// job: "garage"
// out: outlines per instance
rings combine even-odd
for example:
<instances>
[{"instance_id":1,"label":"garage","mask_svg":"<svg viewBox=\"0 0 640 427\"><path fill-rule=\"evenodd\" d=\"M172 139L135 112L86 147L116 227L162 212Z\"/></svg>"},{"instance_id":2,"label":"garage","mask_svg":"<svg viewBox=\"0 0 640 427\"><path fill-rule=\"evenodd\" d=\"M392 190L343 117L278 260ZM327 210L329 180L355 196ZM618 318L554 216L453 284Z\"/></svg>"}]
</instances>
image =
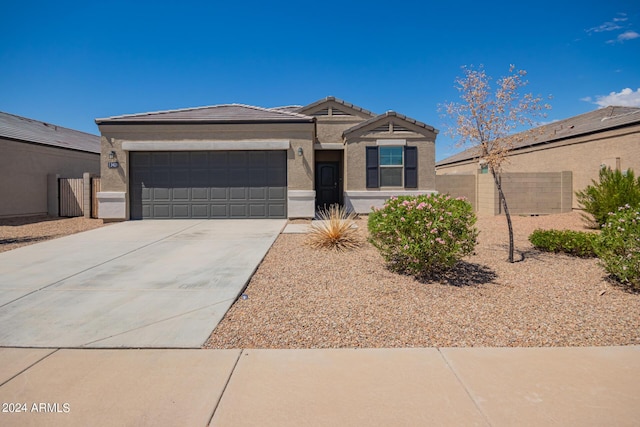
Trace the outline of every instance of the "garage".
<instances>
[{"instance_id":1,"label":"garage","mask_svg":"<svg viewBox=\"0 0 640 427\"><path fill-rule=\"evenodd\" d=\"M287 159L285 150L234 151L133 151L129 153L130 192L130 219L243 218L287 218Z\"/></svg>"}]
</instances>

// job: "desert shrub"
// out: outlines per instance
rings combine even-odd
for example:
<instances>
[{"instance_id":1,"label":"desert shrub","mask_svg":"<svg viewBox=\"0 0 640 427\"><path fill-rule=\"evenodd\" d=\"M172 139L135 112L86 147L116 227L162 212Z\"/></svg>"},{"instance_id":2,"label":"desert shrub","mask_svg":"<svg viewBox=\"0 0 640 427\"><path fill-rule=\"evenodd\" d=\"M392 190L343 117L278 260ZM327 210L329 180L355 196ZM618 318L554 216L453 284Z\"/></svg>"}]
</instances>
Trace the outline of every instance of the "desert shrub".
<instances>
[{"instance_id":1,"label":"desert shrub","mask_svg":"<svg viewBox=\"0 0 640 427\"><path fill-rule=\"evenodd\" d=\"M625 205L609 215L606 222L603 226L597 249L597 253L605 270L612 276L624 285L640 291L640 207L633 207L629 205Z\"/></svg>"},{"instance_id":2,"label":"desert shrub","mask_svg":"<svg viewBox=\"0 0 640 427\"><path fill-rule=\"evenodd\" d=\"M564 253L580 257L595 257L598 235L594 233L566 230L548 230L536 229L528 238L535 248L544 251L558 253Z\"/></svg>"},{"instance_id":3,"label":"desert shrub","mask_svg":"<svg viewBox=\"0 0 640 427\"><path fill-rule=\"evenodd\" d=\"M577 199L584 209L589 215L583 215L586 222L592 227L599 228L607 221L608 212L614 212L620 207L625 205L636 206L640 206L640 177L636 179L632 170L629 169L625 172L608 168L602 168L599 173L599 183L592 179L592 185L587 186L584 190L576 192Z\"/></svg>"},{"instance_id":4,"label":"desert shrub","mask_svg":"<svg viewBox=\"0 0 640 427\"><path fill-rule=\"evenodd\" d=\"M369 240L380 252L391 270L418 276L427 276L451 268L464 256L472 252L476 244L477 230L474 226L476 219L472 206L462 198L454 199L447 195L430 195L392 197L381 209L374 209L368 218Z\"/></svg>"},{"instance_id":5,"label":"desert shrub","mask_svg":"<svg viewBox=\"0 0 640 427\"><path fill-rule=\"evenodd\" d=\"M318 213L319 221L313 221L309 231L307 241L310 246L317 248L324 248L333 249L341 251L358 247L361 243L354 220L356 218L356 214L352 212L348 212L346 208L336 204L331 206L327 209L321 209Z\"/></svg>"}]
</instances>

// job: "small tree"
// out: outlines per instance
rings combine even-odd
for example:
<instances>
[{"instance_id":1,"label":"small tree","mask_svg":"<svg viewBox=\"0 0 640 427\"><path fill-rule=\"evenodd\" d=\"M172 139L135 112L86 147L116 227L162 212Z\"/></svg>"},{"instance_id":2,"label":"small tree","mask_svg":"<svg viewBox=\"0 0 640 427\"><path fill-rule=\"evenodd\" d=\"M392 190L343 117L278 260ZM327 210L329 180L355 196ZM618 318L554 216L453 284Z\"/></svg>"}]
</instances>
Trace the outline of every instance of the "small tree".
<instances>
[{"instance_id":1,"label":"small tree","mask_svg":"<svg viewBox=\"0 0 640 427\"><path fill-rule=\"evenodd\" d=\"M506 216L509 234L509 262L514 262L514 247L512 223L506 199L501 185L500 174L509 152L517 142L529 136L526 132L513 135L511 133L521 127L534 125L536 117L545 117L544 110L551 109L550 105L543 103L541 96L534 97L531 93L521 95L519 90L529 84L525 79L526 71L517 69L511 64L508 76L498 78L495 93L490 84L491 79L485 72L481 65L478 69L463 67L463 77L456 77L456 88L460 91L461 103L444 103L439 109L455 120L455 125L449 126L447 134L459 139L458 146L471 146L477 148L477 156L488 168L492 175Z\"/></svg>"}]
</instances>

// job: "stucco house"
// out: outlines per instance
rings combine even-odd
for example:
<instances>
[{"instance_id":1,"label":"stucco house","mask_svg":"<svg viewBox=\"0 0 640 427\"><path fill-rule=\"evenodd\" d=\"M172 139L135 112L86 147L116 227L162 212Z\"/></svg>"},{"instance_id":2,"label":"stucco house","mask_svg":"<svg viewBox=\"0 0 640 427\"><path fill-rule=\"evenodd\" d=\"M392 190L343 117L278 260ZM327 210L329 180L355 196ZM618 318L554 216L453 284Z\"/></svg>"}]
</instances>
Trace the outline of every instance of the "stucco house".
<instances>
[{"instance_id":1,"label":"stucco house","mask_svg":"<svg viewBox=\"0 0 640 427\"><path fill-rule=\"evenodd\" d=\"M57 215L57 200L52 200L57 194L57 180L50 178L58 175L69 178L81 177L86 172L96 175L100 173L100 140L98 136L11 114L0 112L0 217L28 216L50 214Z\"/></svg>"},{"instance_id":2,"label":"stucco house","mask_svg":"<svg viewBox=\"0 0 640 427\"><path fill-rule=\"evenodd\" d=\"M640 173L640 108L632 107L611 106L545 125L526 133L509 154L508 161L503 167L506 177L519 177L507 199L517 209L518 202L535 206L536 198L543 201L537 204L544 208L552 200L541 200L557 186L569 185L558 197L567 201L555 203L546 213L567 210L559 207L563 203L569 210L580 208L574 193L583 189L594 180L598 180L599 170L603 167L623 170L632 169L636 174ZM478 176L483 172L475 149L471 148L435 163L440 190L453 189L452 194L461 189L464 176L474 175ZM476 179L477 203L480 208L483 202L481 193L494 185L489 182L482 190ZM492 191L490 202L483 205L499 209ZM524 209L523 213L535 213Z\"/></svg>"},{"instance_id":3,"label":"stucco house","mask_svg":"<svg viewBox=\"0 0 640 427\"><path fill-rule=\"evenodd\" d=\"M372 205L379 206L392 195L429 193L435 191L435 141L438 131L431 126L391 111L379 115L334 97L328 97L308 105L267 108L237 104L230 104L109 117L95 120L101 132L101 191L98 195L100 218L117 220L155 218L313 218L318 207L339 203L357 212L369 212Z\"/></svg>"}]
</instances>

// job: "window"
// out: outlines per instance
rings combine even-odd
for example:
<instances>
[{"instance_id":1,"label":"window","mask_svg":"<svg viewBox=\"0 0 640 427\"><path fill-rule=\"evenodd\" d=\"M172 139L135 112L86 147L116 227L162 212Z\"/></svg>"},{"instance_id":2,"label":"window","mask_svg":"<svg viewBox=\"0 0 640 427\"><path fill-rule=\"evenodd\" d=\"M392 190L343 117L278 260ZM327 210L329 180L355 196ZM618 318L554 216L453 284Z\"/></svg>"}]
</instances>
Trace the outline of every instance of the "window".
<instances>
[{"instance_id":1,"label":"window","mask_svg":"<svg viewBox=\"0 0 640 427\"><path fill-rule=\"evenodd\" d=\"M402 187L403 183L404 147L396 146L379 147L379 160L380 172L379 170L380 187Z\"/></svg>"},{"instance_id":2,"label":"window","mask_svg":"<svg viewBox=\"0 0 640 427\"><path fill-rule=\"evenodd\" d=\"M417 163L417 147L413 146L390 146L372 146L366 147L366 188L395 187L414 188L418 188Z\"/></svg>"}]
</instances>

